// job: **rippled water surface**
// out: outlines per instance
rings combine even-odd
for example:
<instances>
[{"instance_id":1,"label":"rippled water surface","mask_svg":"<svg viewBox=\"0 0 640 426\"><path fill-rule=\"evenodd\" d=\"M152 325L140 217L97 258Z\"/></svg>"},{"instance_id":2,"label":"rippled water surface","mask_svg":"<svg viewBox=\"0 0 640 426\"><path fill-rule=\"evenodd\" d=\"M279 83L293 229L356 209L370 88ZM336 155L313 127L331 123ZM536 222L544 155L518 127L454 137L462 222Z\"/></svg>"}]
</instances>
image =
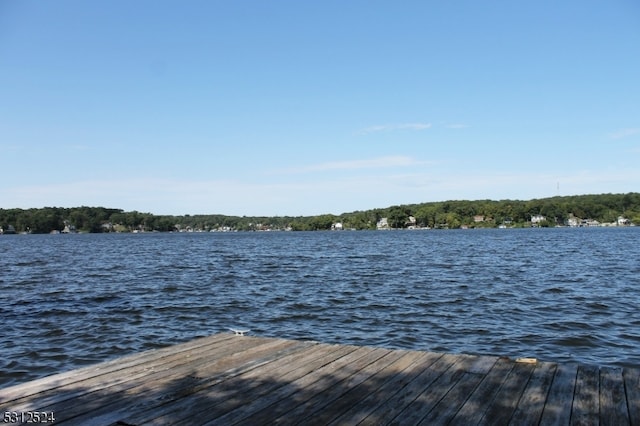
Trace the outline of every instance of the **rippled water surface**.
<instances>
[{"instance_id":1,"label":"rippled water surface","mask_svg":"<svg viewBox=\"0 0 640 426\"><path fill-rule=\"evenodd\" d=\"M0 235L0 318L4 329L0 337L0 387L143 350L156 348L227 330L231 327L250 328L252 334L327 342L451 352L535 357L544 360L640 367L640 228L557 229L282 233Z\"/></svg>"}]
</instances>

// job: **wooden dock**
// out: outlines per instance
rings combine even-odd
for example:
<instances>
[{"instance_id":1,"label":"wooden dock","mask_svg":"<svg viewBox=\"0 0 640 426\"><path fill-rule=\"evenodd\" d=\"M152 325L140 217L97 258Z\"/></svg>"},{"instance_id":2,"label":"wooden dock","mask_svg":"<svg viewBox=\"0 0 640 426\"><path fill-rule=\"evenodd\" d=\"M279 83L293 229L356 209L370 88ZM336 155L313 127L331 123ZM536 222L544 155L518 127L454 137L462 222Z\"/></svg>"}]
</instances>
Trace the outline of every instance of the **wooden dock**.
<instances>
[{"instance_id":1,"label":"wooden dock","mask_svg":"<svg viewBox=\"0 0 640 426\"><path fill-rule=\"evenodd\" d=\"M0 405L5 420L26 420L37 412L53 413L56 424L75 425L273 424L336 425L374 424L441 425L640 425L640 370L550 363L490 356L458 355L428 352L326 344L315 342L235 335L224 333L165 348L140 353L18 385L0 389Z\"/></svg>"}]
</instances>

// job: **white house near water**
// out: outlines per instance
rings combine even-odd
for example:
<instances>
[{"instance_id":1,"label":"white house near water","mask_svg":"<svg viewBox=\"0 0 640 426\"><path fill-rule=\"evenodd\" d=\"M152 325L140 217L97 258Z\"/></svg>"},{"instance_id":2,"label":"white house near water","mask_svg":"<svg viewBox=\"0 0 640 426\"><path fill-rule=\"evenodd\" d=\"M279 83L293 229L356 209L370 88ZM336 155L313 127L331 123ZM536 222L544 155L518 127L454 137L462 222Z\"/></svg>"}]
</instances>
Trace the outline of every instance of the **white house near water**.
<instances>
[{"instance_id":1,"label":"white house near water","mask_svg":"<svg viewBox=\"0 0 640 426\"><path fill-rule=\"evenodd\" d=\"M546 217L542 215L538 214L531 216L531 223L534 224L538 224L541 222L546 220Z\"/></svg>"}]
</instances>

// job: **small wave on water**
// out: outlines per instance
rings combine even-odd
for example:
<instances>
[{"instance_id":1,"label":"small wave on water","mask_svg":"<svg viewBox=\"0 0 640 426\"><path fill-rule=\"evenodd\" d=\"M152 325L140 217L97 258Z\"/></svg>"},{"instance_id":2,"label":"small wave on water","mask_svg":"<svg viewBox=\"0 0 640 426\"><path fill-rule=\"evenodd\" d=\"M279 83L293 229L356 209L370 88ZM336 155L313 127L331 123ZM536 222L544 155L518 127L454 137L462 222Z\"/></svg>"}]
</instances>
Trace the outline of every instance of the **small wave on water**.
<instances>
[{"instance_id":1,"label":"small wave on water","mask_svg":"<svg viewBox=\"0 0 640 426\"><path fill-rule=\"evenodd\" d=\"M556 287L552 287L542 291L553 294L561 294L566 292L566 290L562 288Z\"/></svg>"},{"instance_id":2,"label":"small wave on water","mask_svg":"<svg viewBox=\"0 0 640 426\"><path fill-rule=\"evenodd\" d=\"M0 237L0 249L6 266L0 279L4 333L0 338L0 387L144 350L158 348L237 327L248 328L256 335L337 343L461 353L488 354L616 366L639 366L640 289L638 229L482 230L411 232L349 232L121 235L105 234L61 236L17 235Z\"/></svg>"}]
</instances>

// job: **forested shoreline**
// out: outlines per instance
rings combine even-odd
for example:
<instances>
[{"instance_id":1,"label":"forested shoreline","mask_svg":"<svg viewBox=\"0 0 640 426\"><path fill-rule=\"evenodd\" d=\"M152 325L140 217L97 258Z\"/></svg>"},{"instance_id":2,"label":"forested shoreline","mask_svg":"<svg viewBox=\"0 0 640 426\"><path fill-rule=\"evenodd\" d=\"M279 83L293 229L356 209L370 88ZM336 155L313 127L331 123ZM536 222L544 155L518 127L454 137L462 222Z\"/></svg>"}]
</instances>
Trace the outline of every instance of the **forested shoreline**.
<instances>
[{"instance_id":1,"label":"forested shoreline","mask_svg":"<svg viewBox=\"0 0 640 426\"><path fill-rule=\"evenodd\" d=\"M228 231L292 230L367 229L378 229L383 221L385 228L398 229L410 227L415 228L436 228L517 227L538 226L547 227L589 223L594 224L640 224L640 193L559 196L525 201L519 200L466 200L420 203L339 214L327 214L312 216L243 217L217 214L172 216L100 207L76 207L72 208L52 207L25 209L0 209L0 228L4 234L13 233L31 233L86 232L91 233L124 232Z\"/></svg>"}]
</instances>

